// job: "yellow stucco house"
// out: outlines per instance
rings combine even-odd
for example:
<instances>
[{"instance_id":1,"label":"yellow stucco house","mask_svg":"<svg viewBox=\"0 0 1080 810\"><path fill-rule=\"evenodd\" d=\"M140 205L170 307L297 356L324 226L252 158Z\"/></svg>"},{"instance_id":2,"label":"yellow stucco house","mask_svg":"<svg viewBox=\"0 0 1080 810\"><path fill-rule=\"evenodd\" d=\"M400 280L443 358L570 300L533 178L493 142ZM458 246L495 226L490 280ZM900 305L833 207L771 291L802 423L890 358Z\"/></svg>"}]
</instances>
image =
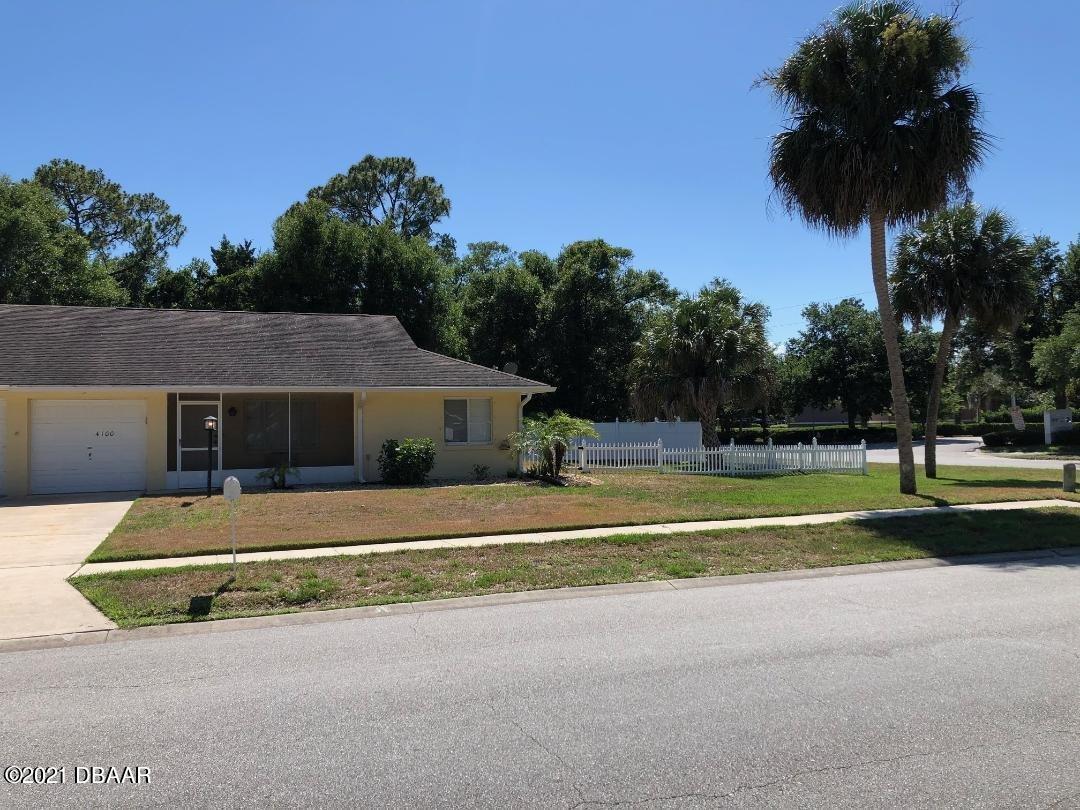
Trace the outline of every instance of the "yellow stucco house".
<instances>
[{"instance_id":1,"label":"yellow stucco house","mask_svg":"<svg viewBox=\"0 0 1080 810\"><path fill-rule=\"evenodd\" d=\"M393 316L197 311L17 305L0 305L0 496L111 491L163 491L205 487L208 466L215 486L230 474L252 484L261 470L282 464L297 468L302 484L378 481L377 459L382 443L388 438L431 437L438 448L433 478L466 478L481 464L497 475L518 466L505 438L519 427L524 403L536 394L555 390L546 384L419 349ZM203 423L213 416L218 430L209 434Z\"/></svg>"}]
</instances>

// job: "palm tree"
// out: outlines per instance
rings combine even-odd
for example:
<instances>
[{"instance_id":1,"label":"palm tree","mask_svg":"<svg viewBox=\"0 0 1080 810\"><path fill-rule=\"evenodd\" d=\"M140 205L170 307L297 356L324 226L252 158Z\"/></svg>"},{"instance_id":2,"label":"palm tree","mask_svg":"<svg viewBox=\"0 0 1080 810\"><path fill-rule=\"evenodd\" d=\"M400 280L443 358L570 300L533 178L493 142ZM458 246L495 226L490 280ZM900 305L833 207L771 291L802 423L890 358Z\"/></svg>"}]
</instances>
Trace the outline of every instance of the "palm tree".
<instances>
[{"instance_id":1,"label":"palm tree","mask_svg":"<svg viewBox=\"0 0 1080 810\"><path fill-rule=\"evenodd\" d=\"M898 238L892 277L894 303L899 314L917 323L941 318L942 328L927 404L925 447L925 475L936 479L936 446L938 414L946 369L952 353L953 340L962 319L969 316L978 328L992 332L1004 328L1014 328L1033 306L1033 252L1030 246L1013 228L1012 222L1000 210L992 209L984 213L970 202L943 210L927 218Z\"/></svg>"},{"instance_id":2,"label":"palm tree","mask_svg":"<svg viewBox=\"0 0 1080 810\"><path fill-rule=\"evenodd\" d=\"M903 493L916 493L910 417L902 369L897 321L889 298L885 227L910 224L944 205L952 191L965 187L969 174L981 162L988 141L979 128L979 98L971 88L957 83L968 58L968 46L956 31L953 18L922 15L908 2L865 2L843 7L815 33L804 39L780 68L762 77L791 117L786 128L772 139L770 174L777 197L788 211L799 215L810 225L836 235L854 235L868 222L874 285L887 354L900 458L900 488Z\"/></svg>"},{"instance_id":3,"label":"palm tree","mask_svg":"<svg viewBox=\"0 0 1080 810\"><path fill-rule=\"evenodd\" d=\"M710 446L717 444L716 424L720 407L734 403L745 409L759 406L765 401L774 364L770 362L771 349L765 335L766 308L761 304L744 302L739 291L726 281L716 280L692 297L684 297L671 307L656 313L647 325L637 346L631 369L635 408L642 419L661 414L668 418L677 415L696 417L701 421L703 444Z\"/></svg>"},{"instance_id":4,"label":"palm tree","mask_svg":"<svg viewBox=\"0 0 1080 810\"><path fill-rule=\"evenodd\" d=\"M535 457L534 472L540 477L557 480L561 473L567 450L576 438L600 438L593 423L588 420L572 417L558 410L551 417L541 414L534 418L525 418L520 431L511 434L508 438L510 449L519 455L527 454Z\"/></svg>"}]
</instances>

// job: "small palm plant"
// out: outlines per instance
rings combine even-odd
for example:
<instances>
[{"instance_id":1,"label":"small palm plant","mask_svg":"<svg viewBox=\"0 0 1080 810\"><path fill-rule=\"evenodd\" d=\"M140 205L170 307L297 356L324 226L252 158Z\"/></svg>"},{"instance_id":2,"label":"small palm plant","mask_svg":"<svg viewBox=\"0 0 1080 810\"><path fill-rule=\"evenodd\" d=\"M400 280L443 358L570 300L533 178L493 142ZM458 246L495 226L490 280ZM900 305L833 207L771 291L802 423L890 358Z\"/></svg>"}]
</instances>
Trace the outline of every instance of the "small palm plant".
<instances>
[{"instance_id":1,"label":"small palm plant","mask_svg":"<svg viewBox=\"0 0 1080 810\"><path fill-rule=\"evenodd\" d=\"M511 449L517 453L534 458L533 473L540 477L555 480L560 476L567 451L572 441L580 437L599 438L598 434L591 421L572 417L560 410L550 416L544 415L523 419L522 429L508 437Z\"/></svg>"},{"instance_id":2,"label":"small palm plant","mask_svg":"<svg viewBox=\"0 0 1080 810\"><path fill-rule=\"evenodd\" d=\"M299 469L284 462L281 462L256 474L256 479L269 485L274 489L286 489L289 476L299 478L301 474Z\"/></svg>"}]
</instances>

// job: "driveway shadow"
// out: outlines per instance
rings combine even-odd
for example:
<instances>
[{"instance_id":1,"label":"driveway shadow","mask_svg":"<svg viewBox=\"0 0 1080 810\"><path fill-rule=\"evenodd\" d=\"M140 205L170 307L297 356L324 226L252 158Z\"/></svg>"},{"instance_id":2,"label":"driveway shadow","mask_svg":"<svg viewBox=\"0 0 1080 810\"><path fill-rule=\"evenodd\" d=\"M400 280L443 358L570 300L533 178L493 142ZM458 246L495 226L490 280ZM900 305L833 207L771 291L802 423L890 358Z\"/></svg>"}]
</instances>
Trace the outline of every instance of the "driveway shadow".
<instances>
[{"instance_id":1,"label":"driveway shadow","mask_svg":"<svg viewBox=\"0 0 1080 810\"><path fill-rule=\"evenodd\" d=\"M102 503L111 503L123 501L130 501L139 497L144 493L131 491L121 491L117 492L83 493L56 495L43 495L29 496L17 499L0 497L0 509L7 507L28 506L57 506Z\"/></svg>"}]
</instances>

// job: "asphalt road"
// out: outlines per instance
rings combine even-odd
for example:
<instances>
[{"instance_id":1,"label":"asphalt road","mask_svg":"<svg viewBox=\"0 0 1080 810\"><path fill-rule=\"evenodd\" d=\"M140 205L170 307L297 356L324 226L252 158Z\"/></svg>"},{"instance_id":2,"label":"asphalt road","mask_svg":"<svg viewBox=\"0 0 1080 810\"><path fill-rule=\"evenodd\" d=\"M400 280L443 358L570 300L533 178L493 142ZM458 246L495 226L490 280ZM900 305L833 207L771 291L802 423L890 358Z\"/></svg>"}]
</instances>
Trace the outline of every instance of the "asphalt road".
<instances>
[{"instance_id":1,"label":"asphalt road","mask_svg":"<svg viewBox=\"0 0 1080 810\"><path fill-rule=\"evenodd\" d=\"M168 806L585 807L624 803L648 807L744 806L757 807L1077 807L1080 800L1080 566L1077 559L964 566L535 603L0 655L0 765L148 766L149 787L0 786L0 806Z\"/></svg>"},{"instance_id":2,"label":"asphalt road","mask_svg":"<svg viewBox=\"0 0 1080 810\"><path fill-rule=\"evenodd\" d=\"M1027 468L1034 469L1055 469L1060 471L1064 463L1068 463L1070 459L1035 459L1019 457L1014 454L983 453L979 449L982 445L982 437L950 437L938 439L937 460L939 465ZM868 458L869 462L898 463L897 447L893 445L873 445L868 448ZM916 441L914 451L916 464L924 464L924 442Z\"/></svg>"}]
</instances>

